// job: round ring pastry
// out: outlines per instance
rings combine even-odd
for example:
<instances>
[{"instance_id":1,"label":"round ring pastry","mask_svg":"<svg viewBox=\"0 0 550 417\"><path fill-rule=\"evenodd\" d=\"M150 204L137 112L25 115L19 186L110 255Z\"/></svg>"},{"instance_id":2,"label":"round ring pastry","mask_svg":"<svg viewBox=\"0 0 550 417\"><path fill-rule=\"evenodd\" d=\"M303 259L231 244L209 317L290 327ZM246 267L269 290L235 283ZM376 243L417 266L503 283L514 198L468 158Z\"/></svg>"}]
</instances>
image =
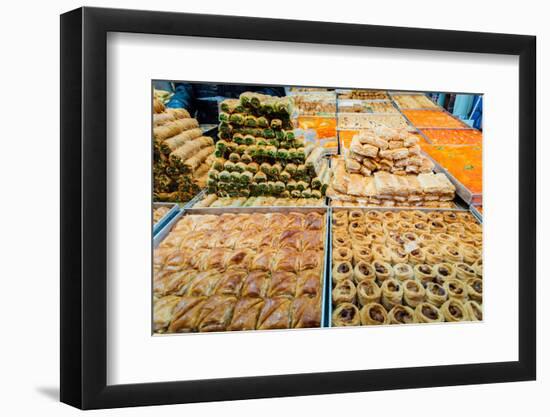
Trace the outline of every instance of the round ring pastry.
<instances>
[{"instance_id":1,"label":"round ring pastry","mask_svg":"<svg viewBox=\"0 0 550 417\"><path fill-rule=\"evenodd\" d=\"M394 306L398 304L402 304L403 292L403 287L401 283L397 280L393 279L387 279L382 283L381 288L382 295L381 296L381 302L384 307L389 311Z\"/></svg>"},{"instance_id":2,"label":"round ring pastry","mask_svg":"<svg viewBox=\"0 0 550 417\"><path fill-rule=\"evenodd\" d=\"M364 219L364 215L362 210L352 209L354 210L350 210L349 215L349 221L360 221Z\"/></svg>"},{"instance_id":3,"label":"round ring pastry","mask_svg":"<svg viewBox=\"0 0 550 417\"><path fill-rule=\"evenodd\" d=\"M426 300L432 304L438 307L440 306L447 300L448 296L447 292L445 288L439 284L433 282L429 282L426 287Z\"/></svg>"},{"instance_id":4,"label":"round ring pastry","mask_svg":"<svg viewBox=\"0 0 550 417\"><path fill-rule=\"evenodd\" d=\"M469 282L467 288L468 292L468 296L473 300L478 302L482 302L483 282L481 279L477 278Z\"/></svg>"},{"instance_id":5,"label":"round ring pastry","mask_svg":"<svg viewBox=\"0 0 550 417\"><path fill-rule=\"evenodd\" d=\"M440 308L440 311L444 318L448 322L455 322L469 320L469 315L463 303L457 300L450 299L443 304Z\"/></svg>"},{"instance_id":6,"label":"round ring pastry","mask_svg":"<svg viewBox=\"0 0 550 417\"><path fill-rule=\"evenodd\" d=\"M350 233L352 233L365 234L367 230L366 228L366 224L362 221L353 221L349 223L348 229Z\"/></svg>"},{"instance_id":7,"label":"round ring pastry","mask_svg":"<svg viewBox=\"0 0 550 417\"><path fill-rule=\"evenodd\" d=\"M349 234L352 244L352 246L359 245L366 245L370 246L372 240L369 236L362 234Z\"/></svg>"},{"instance_id":8,"label":"round ring pastry","mask_svg":"<svg viewBox=\"0 0 550 417\"><path fill-rule=\"evenodd\" d=\"M406 304L413 308L425 300L426 291L420 282L411 278L403 283L403 298Z\"/></svg>"},{"instance_id":9,"label":"round ring pastry","mask_svg":"<svg viewBox=\"0 0 550 417\"><path fill-rule=\"evenodd\" d=\"M332 324L334 327L351 326L359 326L361 323L360 315L359 314L359 310L354 304L348 303L342 303L335 308L332 314Z\"/></svg>"},{"instance_id":10,"label":"round ring pastry","mask_svg":"<svg viewBox=\"0 0 550 417\"><path fill-rule=\"evenodd\" d=\"M409 231L410 232L404 232L402 235L403 238L407 243L412 242L418 242L419 238L418 235L413 232Z\"/></svg>"},{"instance_id":11,"label":"round ring pastry","mask_svg":"<svg viewBox=\"0 0 550 417\"><path fill-rule=\"evenodd\" d=\"M450 212L444 212L443 214L443 218L445 222L450 223L454 223L460 220L456 213L457 212L448 211Z\"/></svg>"},{"instance_id":12,"label":"round ring pastry","mask_svg":"<svg viewBox=\"0 0 550 417\"><path fill-rule=\"evenodd\" d=\"M384 224L385 231L388 232L399 232L400 230L399 223L394 221L389 221Z\"/></svg>"},{"instance_id":13,"label":"round ring pastry","mask_svg":"<svg viewBox=\"0 0 550 417\"><path fill-rule=\"evenodd\" d=\"M370 233L367 235L366 236L369 241L370 242L374 244L377 243L381 244L386 242L386 236L384 233L380 232L376 233Z\"/></svg>"},{"instance_id":14,"label":"round ring pastry","mask_svg":"<svg viewBox=\"0 0 550 417\"><path fill-rule=\"evenodd\" d=\"M456 272L456 278L457 278L463 281L467 281L476 277L476 273L474 269L467 264L463 262L459 262L454 265Z\"/></svg>"},{"instance_id":15,"label":"round ring pastry","mask_svg":"<svg viewBox=\"0 0 550 417\"><path fill-rule=\"evenodd\" d=\"M440 212L434 211L430 211L432 212L427 213L427 218L429 222L433 221L437 221L442 222L443 220L443 216Z\"/></svg>"},{"instance_id":16,"label":"round ring pastry","mask_svg":"<svg viewBox=\"0 0 550 417\"><path fill-rule=\"evenodd\" d=\"M450 279L454 279L456 276L456 271L453 265L449 263L439 263L434 265L433 269L435 273L436 282L440 283L444 282Z\"/></svg>"},{"instance_id":17,"label":"round ring pastry","mask_svg":"<svg viewBox=\"0 0 550 417\"><path fill-rule=\"evenodd\" d=\"M351 249L346 247L337 247L333 249L333 260L336 261L351 261L353 257L353 253Z\"/></svg>"},{"instance_id":18,"label":"round ring pastry","mask_svg":"<svg viewBox=\"0 0 550 417\"><path fill-rule=\"evenodd\" d=\"M459 234L464 232L465 230L464 226L462 223L458 222L456 223L452 223L447 225L447 233L454 234Z\"/></svg>"},{"instance_id":19,"label":"round ring pastry","mask_svg":"<svg viewBox=\"0 0 550 417\"><path fill-rule=\"evenodd\" d=\"M360 261L356 263L354 268L353 279L356 284L364 280L370 280L374 281L376 278L376 274L374 268L371 264L364 261Z\"/></svg>"},{"instance_id":20,"label":"round ring pastry","mask_svg":"<svg viewBox=\"0 0 550 417\"><path fill-rule=\"evenodd\" d=\"M427 264L416 264L413 269L414 273L414 277L418 280L424 285L426 285L434 279L435 275L431 266Z\"/></svg>"},{"instance_id":21,"label":"round ring pastry","mask_svg":"<svg viewBox=\"0 0 550 417\"><path fill-rule=\"evenodd\" d=\"M481 256L480 258L475 261L472 265L472 267L476 272L476 274L480 277L484 276L483 275L483 261Z\"/></svg>"},{"instance_id":22,"label":"round ring pastry","mask_svg":"<svg viewBox=\"0 0 550 417\"><path fill-rule=\"evenodd\" d=\"M377 303L369 303L362 307L360 313L361 325L378 325L389 324L388 314L387 313L383 306Z\"/></svg>"},{"instance_id":23,"label":"round ring pastry","mask_svg":"<svg viewBox=\"0 0 550 417\"><path fill-rule=\"evenodd\" d=\"M396 220L396 216L394 212L390 211L385 211L382 216L384 222L391 222Z\"/></svg>"},{"instance_id":24,"label":"round ring pastry","mask_svg":"<svg viewBox=\"0 0 550 417\"><path fill-rule=\"evenodd\" d=\"M397 215L402 221L409 222L409 223L413 221L413 217L412 213L405 210L402 210L398 212Z\"/></svg>"},{"instance_id":25,"label":"round ring pastry","mask_svg":"<svg viewBox=\"0 0 550 417\"><path fill-rule=\"evenodd\" d=\"M381 296L381 290L375 281L369 280L365 280L358 283L356 290L357 290L357 298L360 305L363 306L374 302L379 303Z\"/></svg>"},{"instance_id":26,"label":"round ring pastry","mask_svg":"<svg viewBox=\"0 0 550 417\"><path fill-rule=\"evenodd\" d=\"M414 210L410 213L413 220L414 221L419 221L426 222L428 219L427 215L423 212L419 210Z\"/></svg>"},{"instance_id":27,"label":"round ring pastry","mask_svg":"<svg viewBox=\"0 0 550 417\"><path fill-rule=\"evenodd\" d=\"M383 233L384 229L382 223L380 222L374 221L372 221L367 223L367 232L370 233Z\"/></svg>"},{"instance_id":28,"label":"round ring pastry","mask_svg":"<svg viewBox=\"0 0 550 417\"><path fill-rule=\"evenodd\" d=\"M461 232L456 235L457 238L463 246L466 245L470 245L474 247L475 247L475 240L472 235L472 234L469 233L464 231L465 232Z\"/></svg>"},{"instance_id":29,"label":"round ring pastry","mask_svg":"<svg viewBox=\"0 0 550 417\"><path fill-rule=\"evenodd\" d=\"M349 223L347 218L347 214L345 217L341 216L342 211L338 213L340 216L334 215L332 219L332 224L333 228L339 227L340 228L347 228Z\"/></svg>"},{"instance_id":30,"label":"round ring pastry","mask_svg":"<svg viewBox=\"0 0 550 417\"><path fill-rule=\"evenodd\" d=\"M383 216L381 212L373 210L370 210L366 212L366 218L370 220L377 221L381 221L383 220Z\"/></svg>"},{"instance_id":31,"label":"round ring pastry","mask_svg":"<svg viewBox=\"0 0 550 417\"><path fill-rule=\"evenodd\" d=\"M372 262L373 256L372 252L369 246L365 245L362 245L354 247L352 254L353 252L353 260L355 264L356 264L361 261L368 262Z\"/></svg>"},{"instance_id":32,"label":"round ring pastry","mask_svg":"<svg viewBox=\"0 0 550 417\"><path fill-rule=\"evenodd\" d=\"M461 281L455 278L447 280L444 284L444 287L447 292L449 299L452 299L460 301L465 301L468 295L468 290L465 284Z\"/></svg>"},{"instance_id":33,"label":"round ring pastry","mask_svg":"<svg viewBox=\"0 0 550 417\"><path fill-rule=\"evenodd\" d=\"M462 212L458 212L457 215L461 221L471 221L472 219L472 217L469 212L464 212L464 211Z\"/></svg>"},{"instance_id":34,"label":"round ring pastry","mask_svg":"<svg viewBox=\"0 0 550 417\"><path fill-rule=\"evenodd\" d=\"M429 226L431 233L445 233L447 229L445 224L441 221L439 220L432 220L429 222Z\"/></svg>"},{"instance_id":35,"label":"round ring pastry","mask_svg":"<svg viewBox=\"0 0 550 417\"><path fill-rule=\"evenodd\" d=\"M376 277L376 278L379 282L383 282L388 279L391 279L393 276L393 269L390 264L379 260L374 260L376 261L373 261L372 265L375 271Z\"/></svg>"},{"instance_id":36,"label":"round ring pastry","mask_svg":"<svg viewBox=\"0 0 550 417\"><path fill-rule=\"evenodd\" d=\"M391 262L392 258L392 255L390 251L387 247L380 245L373 245L372 247L373 259L378 260L385 262Z\"/></svg>"},{"instance_id":37,"label":"round ring pastry","mask_svg":"<svg viewBox=\"0 0 550 417\"><path fill-rule=\"evenodd\" d=\"M442 246L442 253L444 258L449 262L462 262L463 260L463 256L460 250L457 246L451 244L447 244Z\"/></svg>"},{"instance_id":38,"label":"round ring pastry","mask_svg":"<svg viewBox=\"0 0 550 417\"><path fill-rule=\"evenodd\" d=\"M419 246L422 247L430 246L435 244L436 243L435 239L432 234L425 232L427 233L424 233L418 234L419 238Z\"/></svg>"},{"instance_id":39,"label":"round ring pastry","mask_svg":"<svg viewBox=\"0 0 550 417\"><path fill-rule=\"evenodd\" d=\"M426 259L425 251L421 248L415 248L409 253L408 258L409 258L409 262L415 265L420 263L424 263Z\"/></svg>"},{"instance_id":40,"label":"round ring pastry","mask_svg":"<svg viewBox=\"0 0 550 417\"><path fill-rule=\"evenodd\" d=\"M348 279L337 282L335 287L332 291L332 302L336 305L344 303L355 303L356 295L356 288L354 284L351 280Z\"/></svg>"},{"instance_id":41,"label":"round ring pastry","mask_svg":"<svg viewBox=\"0 0 550 417\"><path fill-rule=\"evenodd\" d=\"M333 278L333 282L337 282L352 278L353 274L353 269L352 264L348 261L335 261L334 264L332 274Z\"/></svg>"},{"instance_id":42,"label":"round ring pastry","mask_svg":"<svg viewBox=\"0 0 550 417\"><path fill-rule=\"evenodd\" d=\"M414 277L414 273L413 268L409 265L405 263L398 263L393 266L394 273L394 277L400 281L405 281L413 278Z\"/></svg>"},{"instance_id":43,"label":"round ring pastry","mask_svg":"<svg viewBox=\"0 0 550 417\"><path fill-rule=\"evenodd\" d=\"M332 218L333 216L333 220L342 220L346 222L347 224L348 219L348 215L347 211L343 210L341 211L333 211Z\"/></svg>"},{"instance_id":44,"label":"round ring pastry","mask_svg":"<svg viewBox=\"0 0 550 417\"><path fill-rule=\"evenodd\" d=\"M429 245L425 247L424 248L425 258L427 263L432 264L437 264L443 261L443 257L441 253L435 245Z\"/></svg>"},{"instance_id":45,"label":"round ring pastry","mask_svg":"<svg viewBox=\"0 0 550 417\"><path fill-rule=\"evenodd\" d=\"M482 232L482 227L477 223L473 221L469 221L471 222L466 222L464 225L466 230L470 232L470 233L481 234Z\"/></svg>"},{"instance_id":46,"label":"round ring pastry","mask_svg":"<svg viewBox=\"0 0 550 417\"><path fill-rule=\"evenodd\" d=\"M461 247L463 255L463 262L470 264L472 264L478 259L481 257L481 251L474 246L475 245L467 244L462 244Z\"/></svg>"},{"instance_id":47,"label":"round ring pastry","mask_svg":"<svg viewBox=\"0 0 550 417\"><path fill-rule=\"evenodd\" d=\"M421 323L430 323L443 322L444 320L443 316L440 312L438 308L428 302L424 302L417 305L415 309L415 316L416 322Z\"/></svg>"},{"instance_id":48,"label":"round ring pastry","mask_svg":"<svg viewBox=\"0 0 550 417\"><path fill-rule=\"evenodd\" d=\"M453 244L457 244L458 243L456 238L448 233L439 233L435 235L435 240L439 243L443 245Z\"/></svg>"},{"instance_id":49,"label":"round ring pastry","mask_svg":"<svg viewBox=\"0 0 550 417\"><path fill-rule=\"evenodd\" d=\"M419 221L413 224L415 232L428 232L429 230L429 226L427 222L421 221Z\"/></svg>"},{"instance_id":50,"label":"round ring pastry","mask_svg":"<svg viewBox=\"0 0 550 417\"><path fill-rule=\"evenodd\" d=\"M397 232L390 232L387 239L388 243L400 246L404 245L407 242L403 238L401 234Z\"/></svg>"},{"instance_id":51,"label":"round ring pastry","mask_svg":"<svg viewBox=\"0 0 550 417\"><path fill-rule=\"evenodd\" d=\"M467 312L469 316L469 320L472 321L482 321L483 319L483 313L482 306L477 302L472 300L468 300L464 305Z\"/></svg>"},{"instance_id":52,"label":"round ring pastry","mask_svg":"<svg viewBox=\"0 0 550 417\"><path fill-rule=\"evenodd\" d=\"M391 262L395 264L402 263L406 263L408 260L409 256L405 251L404 249L398 246L396 246L391 248Z\"/></svg>"},{"instance_id":53,"label":"round ring pastry","mask_svg":"<svg viewBox=\"0 0 550 417\"><path fill-rule=\"evenodd\" d=\"M338 233L340 234L334 234L333 237L333 246L338 247L346 247L351 248L352 246L351 240L348 234L344 234Z\"/></svg>"},{"instance_id":54,"label":"round ring pastry","mask_svg":"<svg viewBox=\"0 0 550 417\"><path fill-rule=\"evenodd\" d=\"M407 221L400 221L399 223L398 221L399 231L403 233L405 232L409 232L414 230L414 225L411 223Z\"/></svg>"},{"instance_id":55,"label":"round ring pastry","mask_svg":"<svg viewBox=\"0 0 550 417\"><path fill-rule=\"evenodd\" d=\"M414 310L407 306L397 305L392 308L388 314L389 324L409 324L415 322Z\"/></svg>"}]
</instances>

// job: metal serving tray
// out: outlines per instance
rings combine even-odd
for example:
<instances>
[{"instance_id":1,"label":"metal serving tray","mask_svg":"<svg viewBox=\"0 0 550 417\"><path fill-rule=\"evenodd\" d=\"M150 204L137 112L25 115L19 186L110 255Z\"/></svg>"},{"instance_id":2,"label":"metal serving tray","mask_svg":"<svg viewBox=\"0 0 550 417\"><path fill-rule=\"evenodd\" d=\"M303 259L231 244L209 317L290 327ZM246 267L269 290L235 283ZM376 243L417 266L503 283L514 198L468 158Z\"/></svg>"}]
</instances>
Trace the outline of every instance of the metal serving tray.
<instances>
[{"instance_id":1,"label":"metal serving tray","mask_svg":"<svg viewBox=\"0 0 550 417\"><path fill-rule=\"evenodd\" d=\"M472 214L476 217L480 224L481 223L483 222L483 216L481 212L478 209L476 205L472 204L471 206L470 204L470 210Z\"/></svg>"},{"instance_id":2,"label":"metal serving tray","mask_svg":"<svg viewBox=\"0 0 550 417\"><path fill-rule=\"evenodd\" d=\"M172 203L157 202L153 204L153 209L164 207L170 207L170 209L158 222L153 224L153 237L168 223L170 219L174 217L180 210L178 204Z\"/></svg>"},{"instance_id":3,"label":"metal serving tray","mask_svg":"<svg viewBox=\"0 0 550 417\"><path fill-rule=\"evenodd\" d=\"M153 248L157 248L162 241L167 237L174 226L184 215L215 214L219 215L227 213L250 213L251 211L261 213L284 212L309 212L314 211L325 214L324 258L321 278L323 284L321 302L321 327L327 327L325 324L330 322L330 316L327 316L326 305L327 307L327 288L329 288L329 294L331 293L330 282L327 281L329 275L327 270L329 258L327 251L329 246L331 218L328 207L254 207L242 209L243 208L212 208L184 209L171 219L153 239ZM294 329L285 329L289 331Z\"/></svg>"}]
</instances>

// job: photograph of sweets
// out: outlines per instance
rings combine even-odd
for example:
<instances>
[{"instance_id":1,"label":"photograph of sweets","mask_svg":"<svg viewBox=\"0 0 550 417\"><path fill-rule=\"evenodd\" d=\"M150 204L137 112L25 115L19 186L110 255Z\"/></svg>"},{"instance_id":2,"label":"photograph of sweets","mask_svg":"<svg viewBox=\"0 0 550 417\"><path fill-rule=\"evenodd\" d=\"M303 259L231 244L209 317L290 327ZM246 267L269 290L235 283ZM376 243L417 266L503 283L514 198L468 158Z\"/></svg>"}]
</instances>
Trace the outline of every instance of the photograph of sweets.
<instances>
[{"instance_id":1,"label":"photograph of sweets","mask_svg":"<svg viewBox=\"0 0 550 417\"><path fill-rule=\"evenodd\" d=\"M235 84L157 80L152 82L153 223L153 334L165 334L456 322L479 322L483 321L482 153L482 95L361 89Z\"/></svg>"}]
</instances>

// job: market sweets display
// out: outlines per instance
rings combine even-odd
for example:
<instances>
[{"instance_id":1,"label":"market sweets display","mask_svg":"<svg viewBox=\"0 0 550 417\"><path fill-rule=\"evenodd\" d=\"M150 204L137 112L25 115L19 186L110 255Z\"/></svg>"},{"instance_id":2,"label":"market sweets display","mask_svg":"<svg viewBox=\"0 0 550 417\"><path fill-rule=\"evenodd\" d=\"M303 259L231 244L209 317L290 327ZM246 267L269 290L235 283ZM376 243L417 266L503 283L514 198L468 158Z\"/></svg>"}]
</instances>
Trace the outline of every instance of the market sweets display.
<instances>
[{"instance_id":1,"label":"market sweets display","mask_svg":"<svg viewBox=\"0 0 550 417\"><path fill-rule=\"evenodd\" d=\"M332 225L332 326L344 326L470 321L482 321L483 282L482 259L482 234L481 227L470 213L459 211L421 211L415 210L387 211L352 209L333 210Z\"/></svg>"},{"instance_id":2,"label":"market sweets display","mask_svg":"<svg viewBox=\"0 0 550 417\"><path fill-rule=\"evenodd\" d=\"M154 251L153 268L154 307L153 320L155 333L174 333L277 329L319 327L321 323L322 280L324 264L325 216L322 212L308 211L304 212L286 212L209 215L185 215L177 223L169 234Z\"/></svg>"}]
</instances>

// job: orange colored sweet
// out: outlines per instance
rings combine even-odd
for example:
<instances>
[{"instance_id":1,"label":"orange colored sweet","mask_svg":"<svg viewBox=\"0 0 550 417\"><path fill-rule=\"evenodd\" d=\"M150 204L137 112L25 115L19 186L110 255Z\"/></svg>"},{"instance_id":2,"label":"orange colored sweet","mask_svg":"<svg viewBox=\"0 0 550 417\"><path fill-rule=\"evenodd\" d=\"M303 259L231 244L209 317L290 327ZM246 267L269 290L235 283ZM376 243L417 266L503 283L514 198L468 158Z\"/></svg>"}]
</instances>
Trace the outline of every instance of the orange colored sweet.
<instances>
[{"instance_id":1,"label":"orange colored sweet","mask_svg":"<svg viewBox=\"0 0 550 417\"><path fill-rule=\"evenodd\" d=\"M354 136L360 132L357 130L341 130L340 129L339 134L340 145L342 149L349 149L353 136Z\"/></svg>"},{"instance_id":2,"label":"orange colored sweet","mask_svg":"<svg viewBox=\"0 0 550 417\"><path fill-rule=\"evenodd\" d=\"M450 129L422 129L422 131L431 142L436 145L451 144L461 145L465 144L482 145L482 133L479 131L474 129L470 130Z\"/></svg>"},{"instance_id":3,"label":"orange colored sweet","mask_svg":"<svg viewBox=\"0 0 550 417\"><path fill-rule=\"evenodd\" d=\"M421 143L421 148L444 168L462 184L473 194L482 194L482 147L477 145L432 145Z\"/></svg>"},{"instance_id":4,"label":"orange colored sweet","mask_svg":"<svg viewBox=\"0 0 550 417\"><path fill-rule=\"evenodd\" d=\"M336 136L336 118L312 117L302 116L298 118L298 128L306 130L311 129L316 130L318 138L327 138Z\"/></svg>"},{"instance_id":5,"label":"orange colored sweet","mask_svg":"<svg viewBox=\"0 0 550 417\"><path fill-rule=\"evenodd\" d=\"M457 128L465 127L465 125L459 121L455 119L445 112L441 111L427 110L404 110L403 114L409 119L412 124L418 128L424 127Z\"/></svg>"}]
</instances>

